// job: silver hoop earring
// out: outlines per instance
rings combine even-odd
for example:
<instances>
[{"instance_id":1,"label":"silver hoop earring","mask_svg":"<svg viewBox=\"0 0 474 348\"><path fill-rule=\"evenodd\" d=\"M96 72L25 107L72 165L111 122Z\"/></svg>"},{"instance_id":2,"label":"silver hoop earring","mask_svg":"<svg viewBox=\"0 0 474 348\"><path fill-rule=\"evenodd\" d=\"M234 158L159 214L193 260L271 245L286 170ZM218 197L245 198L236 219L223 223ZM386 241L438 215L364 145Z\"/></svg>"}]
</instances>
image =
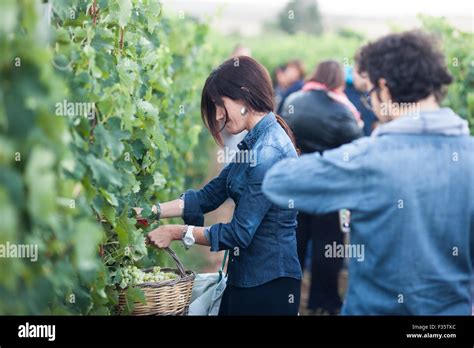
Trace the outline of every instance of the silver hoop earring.
<instances>
[{"instance_id":1,"label":"silver hoop earring","mask_svg":"<svg viewBox=\"0 0 474 348\"><path fill-rule=\"evenodd\" d=\"M244 106L240 109L240 113L243 117L244 116L246 115L248 111L246 107Z\"/></svg>"}]
</instances>

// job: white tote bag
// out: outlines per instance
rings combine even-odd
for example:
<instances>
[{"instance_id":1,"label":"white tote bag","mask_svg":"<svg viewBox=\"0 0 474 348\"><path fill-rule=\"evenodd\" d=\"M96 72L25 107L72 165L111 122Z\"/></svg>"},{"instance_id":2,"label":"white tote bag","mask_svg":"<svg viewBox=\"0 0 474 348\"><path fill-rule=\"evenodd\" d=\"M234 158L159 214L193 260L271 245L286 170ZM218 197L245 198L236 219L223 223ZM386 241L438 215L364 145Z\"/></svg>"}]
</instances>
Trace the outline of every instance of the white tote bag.
<instances>
[{"instance_id":1,"label":"white tote bag","mask_svg":"<svg viewBox=\"0 0 474 348\"><path fill-rule=\"evenodd\" d=\"M189 308L188 315L209 316L218 316L222 296L226 287L227 277L227 273L225 276L223 271L228 254L228 250L226 249L221 267L217 273L209 273L197 274L194 283Z\"/></svg>"}]
</instances>

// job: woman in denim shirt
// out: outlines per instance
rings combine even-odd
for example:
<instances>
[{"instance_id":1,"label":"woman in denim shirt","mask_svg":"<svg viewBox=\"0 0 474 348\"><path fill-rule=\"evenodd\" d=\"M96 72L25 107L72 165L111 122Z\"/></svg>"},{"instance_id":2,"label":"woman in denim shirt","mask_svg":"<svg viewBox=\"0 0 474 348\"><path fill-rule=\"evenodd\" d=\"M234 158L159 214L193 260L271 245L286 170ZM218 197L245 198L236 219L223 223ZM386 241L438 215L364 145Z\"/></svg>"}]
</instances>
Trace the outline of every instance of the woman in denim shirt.
<instances>
[{"instance_id":1,"label":"woman in denim shirt","mask_svg":"<svg viewBox=\"0 0 474 348\"><path fill-rule=\"evenodd\" d=\"M211 246L211 251L229 250L228 279L219 315L294 315L298 313L301 271L297 255L295 230L296 226L296 210L290 206L281 208L270 202L263 194L261 188L263 179L268 169L281 159L298 157L291 132L285 122L273 113L273 91L270 78L265 68L252 58L242 56L227 60L210 74L203 88L201 106L203 120L218 143L222 145L220 131L225 128L230 134L237 134L245 130L250 131L239 145L240 150L220 174L200 190L188 190L177 200L160 204L162 218L182 216L186 225L164 225L149 233L149 240L160 248L166 247L174 240L181 240L188 247L194 243ZM203 228L204 214L217 209L228 197L235 201L234 217L230 223L220 223Z\"/></svg>"}]
</instances>

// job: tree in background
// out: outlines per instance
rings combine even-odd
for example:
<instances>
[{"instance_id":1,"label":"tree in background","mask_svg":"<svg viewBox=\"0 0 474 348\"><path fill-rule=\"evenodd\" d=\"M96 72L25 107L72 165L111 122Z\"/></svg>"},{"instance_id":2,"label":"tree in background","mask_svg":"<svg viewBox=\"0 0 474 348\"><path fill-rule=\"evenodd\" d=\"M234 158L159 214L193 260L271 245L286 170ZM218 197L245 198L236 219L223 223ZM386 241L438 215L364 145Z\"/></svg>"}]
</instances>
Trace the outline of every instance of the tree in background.
<instances>
[{"instance_id":1,"label":"tree in background","mask_svg":"<svg viewBox=\"0 0 474 348\"><path fill-rule=\"evenodd\" d=\"M317 35L322 34L323 30L322 19L317 1L300 0L296 0L288 3L282 11L278 14L277 23L277 28L290 34L294 34L299 31Z\"/></svg>"},{"instance_id":2,"label":"tree in background","mask_svg":"<svg viewBox=\"0 0 474 348\"><path fill-rule=\"evenodd\" d=\"M464 32L451 25L446 19L420 15L419 18L422 21L422 28L438 36L442 43L448 68L454 78L454 82L449 86L447 97L443 102L444 106L450 107L457 113L469 122L471 134L474 134L474 35L469 32Z\"/></svg>"}]
</instances>

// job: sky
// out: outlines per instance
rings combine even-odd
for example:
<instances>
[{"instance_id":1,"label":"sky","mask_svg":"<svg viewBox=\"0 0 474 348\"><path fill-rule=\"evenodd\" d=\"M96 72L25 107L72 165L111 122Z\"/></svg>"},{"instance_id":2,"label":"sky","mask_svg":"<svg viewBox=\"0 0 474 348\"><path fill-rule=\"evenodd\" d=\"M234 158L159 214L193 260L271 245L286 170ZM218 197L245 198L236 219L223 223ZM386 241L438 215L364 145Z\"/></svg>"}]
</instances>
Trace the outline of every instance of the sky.
<instances>
[{"instance_id":1,"label":"sky","mask_svg":"<svg viewBox=\"0 0 474 348\"><path fill-rule=\"evenodd\" d=\"M405 29L411 29L420 24L415 15L420 13L435 16L446 16L451 24L464 31L474 32L474 0L318 0L326 31L334 30L340 27L347 27L365 34L369 37L373 37L385 34L391 30L391 25L395 24ZM273 20L281 10L289 2L286 0L162 0L167 8L183 14L190 14L204 19L211 18L211 26L223 33L239 32L243 35L248 36L258 35L263 29L263 23Z\"/></svg>"},{"instance_id":2,"label":"sky","mask_svg":"<svg viewBox=\"0 0 474 348\"><path fill-rule=\"evenodd\" d=\"M411 15L415 15L419 12L439 16L445 15L460 16L469 16L474 17L474 1L462 0L395 0L386 1L380 0L357 0L353 1L341 0L318 0L322 10L328 13L333 14L363 16L367 14L376 15L392 15L396 16ZM356 4L356 6L350 5L351 4Z\"/></svg>"},{"instance_id":3,"label":"sky","mask_svg":"<svg viewBox=\"0 0 474 348\"><path fill-rule=\"evenodd\" d=\"M383 0L318 0L321 10L327 14L342 15L347 15L363 17L368 15L373 16L393 16L414 15L420 12L433 15L468 16L474 17L474 0L468 0ZM210 1L206 0L165 0L164 3L172 3L176 6L182 6L188 8L205 7L225 4L232 5L252 6L256 10L267 8L278 9L283 7L289 0L214 0Z\"/></svg>"}]
</instances>

